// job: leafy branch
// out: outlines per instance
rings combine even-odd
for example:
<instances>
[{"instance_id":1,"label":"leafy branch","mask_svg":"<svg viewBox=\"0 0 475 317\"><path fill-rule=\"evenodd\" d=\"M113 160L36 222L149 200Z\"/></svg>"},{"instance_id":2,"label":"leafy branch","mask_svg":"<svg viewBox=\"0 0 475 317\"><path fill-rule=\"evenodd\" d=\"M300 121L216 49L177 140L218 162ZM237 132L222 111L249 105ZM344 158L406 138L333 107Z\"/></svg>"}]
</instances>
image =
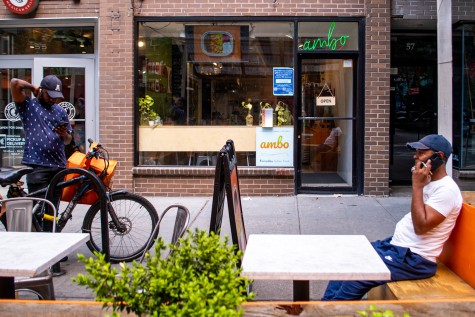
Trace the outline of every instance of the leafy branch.
<instances>
[{"instance_id":1,"label":"leafy branch","mask_svg":"<svg viewBox=\"0 0 475 317\"><path fill-rule=\"evenodd\" d=\"M221 240L219 235L202 230L195 229L193 233L189 232L187 237L180 239L178 245L168 245L172 252L166 259L161 255L166 248L162 238L158 238L155 245L155 255L146 254L146 264L141 264L133 261L131 266L124 263L120 263L118 270L105 261L104 255L96 252L96 258L87 258L83 255L78 255L78 260L85 264L86 275L80 274L72 281L89 288L95 292L97 301L102 301L104 309L111 304L113 311L113 316L118 316L118 312L124 311L133 312L139 316L223 316L227 317L242 316L242 311L239 307L244 301L252 299L254 294L245 292L251 281L240 275L241 270L237 265L242 256L242 251L235 253L235 245L229 245L229 237Z\"/></svg>"}]
</instances>

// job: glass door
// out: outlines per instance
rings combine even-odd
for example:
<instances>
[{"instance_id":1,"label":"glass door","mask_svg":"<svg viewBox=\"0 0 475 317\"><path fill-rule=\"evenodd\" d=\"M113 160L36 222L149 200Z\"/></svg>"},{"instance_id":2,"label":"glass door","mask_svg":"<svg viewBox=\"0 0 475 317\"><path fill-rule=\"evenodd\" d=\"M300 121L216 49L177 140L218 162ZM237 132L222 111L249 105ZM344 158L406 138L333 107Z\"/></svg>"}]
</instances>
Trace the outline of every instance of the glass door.
<instances>
[{"instance_id":1,"label":"glass door","mask_svg":"<svg viewBox=\"0 0 475 317\"><path fill-rule=\"evenodd\" d=\"M354 156L353 135L355 119L354 111L356 63L354 59L310 58L302 55L299 59L299 80L300 90L299 103L301 107L301 114L298 118L298 134L297 186L298 192L341 191L351 191L355 189L354 167L355 163Z\"/></svg>"},{"instance_id":2,"label":"glass door","mask_svg":"<svg viewBox=\"0 0 475 317\"><path fill-rule=\"evenodd\" d=\"M76 144L82 152L86 151L88 144L86 140L89 138L96 140L97 138L95 126L96 122L95 118L96 111L94 95L95 80L94 73L94 59L88 59L50 58L36 58L34 65L34 82L39 83L44 76L51 75L55 75L62 81L63 87L63 94L65 98L60 104L68 113L69 119L73 128L73 136Z\"/></svg>"},{"instance_id":3,"label":"glass door","mask_svg":"<svg viewBox=\"0 0 475 317\"><path fill-rule=\"evenodd\" d=\"M75 142L84 151L87 138L96 139L95 115L96 111L94 94L95 80L93 59L45 58L27 58L19 59L0 60L0 80L1 84L0 97L0 160L2 169L14 167L20 165L22 160L24 144L24 136L23 127L10 93L10 79L15 78L23 79L38 85L43 77L50 74L54 74L62 80L65 99L60 105L66 109L72 124Z\"/></svg>"},{"instance_id":4,"label":"glass door","mask_svg":"<svg viewBox=\"0 0 475 317\"><path fill-rule=\"evenodd\" d=\"M24 143L25 145L23 126L12 99L10 91L10 82L12 78L21 78L31 82L32 76L33 60L19 59L21 60L0 60L0 80L1 84L0 97L0 163L3 171L6 167L12 167L20 165L23 155Z\"/></svg>"}]
</instances>

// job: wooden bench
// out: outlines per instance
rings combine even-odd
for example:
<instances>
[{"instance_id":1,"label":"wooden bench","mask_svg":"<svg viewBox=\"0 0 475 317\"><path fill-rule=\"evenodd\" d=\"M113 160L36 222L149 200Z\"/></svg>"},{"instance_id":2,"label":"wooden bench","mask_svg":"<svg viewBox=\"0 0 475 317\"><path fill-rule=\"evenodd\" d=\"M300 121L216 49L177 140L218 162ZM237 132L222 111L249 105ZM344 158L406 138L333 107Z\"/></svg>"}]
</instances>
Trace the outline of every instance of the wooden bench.
<instances>
[{"instance_id":1,"label":"wooden bench","mask_svg":"<svg viewBox=\"0 0 475 317\"><path fill-rule=\"evenodd\" d=\"M425 279L395 282L388 283L379 287L375 288L368 293L368 299L396 299L401 300L424 299L452 299L475 298L475 207L464 202L455 226L451 235L445 244L438 262L438 268L437 273L432 278Z\"/></svg>"}]
</instances>

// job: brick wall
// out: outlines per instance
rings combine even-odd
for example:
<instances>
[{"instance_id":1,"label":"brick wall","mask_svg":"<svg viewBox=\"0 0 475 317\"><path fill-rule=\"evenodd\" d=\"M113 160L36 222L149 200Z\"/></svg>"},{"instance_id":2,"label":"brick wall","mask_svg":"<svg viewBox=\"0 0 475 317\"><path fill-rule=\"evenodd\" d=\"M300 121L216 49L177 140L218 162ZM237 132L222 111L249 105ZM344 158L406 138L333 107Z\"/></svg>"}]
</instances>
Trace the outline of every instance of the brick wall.
<instances>
[{"instance_id":1,"label":"brick wall","mask_svg":"<svg viewBox=\"0 0 475 317\"><path fill-rule=\"evenodd\" d=\"M124 188L132 190L132 175L131 170L133 166L134 124L134 111L133 90L134 84L133 69L134 61L133 18L134 14L130 7L131 1L120 0L122 1L100 1L100 19L99 32L100 36L99 47L99 123L99 130L101 143L106 145L111 157L119 161L114 178L114 189Z\"/></svg>"},{"instance_id":2,"label":"brick wall","mask_svg":"<svg viewBox=\"0 0 475 317\"><path fill-rule=\"evenodd\" d=\"M201 1L164 2L157 0L144 2L142 8L138 12L137 16L209 16L211 11L213 16L315 16L365 16L365 7L372 1L327 1L296 0L290 1L278 1L276 6L273 1L221 1L217 0ZM140 168L134 168L134 187L137 192L143 194L152 194L168 196L181 195L190 195L213 194L213 182L212 175L203 175L197 176L193 173L189 176L156 175L161 173L157 167L154 175L145 175ZM261 175L250 175L240 172L240 187L242 195L294 195L294 172L284 175L269 175L265 173ZM375 181L371 185L388 186L388 172L381 176L371 174ZM381 69L377 68L372 84L379 87L384 86L377 84ZM387 111L389 121L389 99L381 104L387 106ZM389 34L381 33L381 36L387 36L389 42ZM371 190L370 195L379 191ZM185 189L181 189L179 185L183 185ZM380 193L385 191L378 188ZM389 98L389 93L384 97ZM371 30L367 31L371 36ZM387 69L388 75L389 81L389 69ZM181 169L175 169L177 173ZM377 51L378 57L381 52Z\"/></svg>"},{"instance_id":3,"label":"brick wall","mask_svg":"<svg viewBox=\"0 0 475 317\"><path fill-rule=\"evenodd\" d=\"M6 8L3 2L0 5L0 19L19 19L42 18L47 18L70 17L74 18L85 17L96 17L98 16L100 0L92 0L80 1L80 2L72 0L59 1L55 0L41 0L35 12L27 16L18 15L11 12Z\"/></svg>"},{"instance_id":4,"label":"brick wall","mask_svg":"<svg viewBox=\"0 0 475 317\"><path fill-rule=\"evenodd\" d=\"M187 0L177 1L147 0L143 2L142 8L139 14L141 16L361 16L364 8L364 0L277 0L279 1L267 0L246 1L238 0L211 0L191 1Z\"/></svg>"},{"instance_id":5,"label":"brick wall","mask_svg":"<svg viewBox=\"0 0 475 317\"><path fill-rule=\"evenodd\" d=\"M154 195L165 196L212 196L214 189L215 167L179 167L159 168L133 167L135 193L148 196ZM252 168L238 167L238 171L239 183L241 195L265 196L272 195L294 195L294 172L293 168L282 168L278 169L260 168Z\"/></svg>"},{"instance_id":6,"label":"brick wall","mask_svg":"<svg viewBox=\"0 0 475 317\"><path fill-rule=\"evenodd\" d=\"M390 8L389 1L383 0L366 1L366 53L365 86L365 131L364 140L365 144L364 157L364 195L388 195L389 191L389 134L390 112L389 88L390 73Z\"/></svg>"}]
</instances>

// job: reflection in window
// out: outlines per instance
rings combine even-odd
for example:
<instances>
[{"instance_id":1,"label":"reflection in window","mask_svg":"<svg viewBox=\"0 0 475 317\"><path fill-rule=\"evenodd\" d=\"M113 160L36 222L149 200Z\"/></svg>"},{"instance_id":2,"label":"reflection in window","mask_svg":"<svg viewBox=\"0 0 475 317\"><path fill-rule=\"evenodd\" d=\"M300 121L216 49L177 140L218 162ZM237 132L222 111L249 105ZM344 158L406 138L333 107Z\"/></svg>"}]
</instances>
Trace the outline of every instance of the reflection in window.
<instances>
[{"instance_id":1,"label":"reflection in window","mask_svg":"<svg viewBox=\"0 0 475 317\"><path fill-rule=\"evenodd\" d=\"M0 153L1 162L0 163L2 168L8 168L21 165L25 140L25 136L22 123L19 114L13 101L9 89L9 83L12 78L23 78L30 82L31 80L31 69L27 68L22 69L4 68L0 70L0 82L4 83L1 88L0 97ZM26 90L25 93L30 94L30 90Z\"/></svg>"},{"instance_id":2,"label":"reflection in window","mask_svg":"<svg viewBox=\"0 0 475 317\"><path fill-rule=\"evenodd\" d=\"M213 165L216 153L206 152L192 136L187 139L173 139L173 134L164 131L173 127L210 126L204 133L216 135L221 145L211 151L218 151L228 138L217 126L232 126L245 130L248 111L243 105L252 104L253 126L247 128L254 129L260 125L261 106L270 106L275 109L277 104L286 104L287 113L293 112L293 96L273 96L273 67L293 67L293 41L289 34L289 22L284 22L200 23L143 22L139 22L138 44L138 110L140 165L185 165L202 166ZM240 146L236 143L236 150L241 152L240 165L255 165L255 152L240 151ZM187 143L179 151L173 150L172 145ZM147 106L143 102L147 97L153 100L152 104ZM275 113L275 125L277 125L277 113ZM292 125L291 118L285 124ZM167 148L166 143L172 144Z\"/></svg>"},{"instance_id":3,"label":"reflection in window","mask_svg":"<svg viewBox=\"0 0 475 317\"><path fill-rule=\"evenodd\" d=\"M94 54L94 26L86 26L84 27L46 27L24 28L3 28L0 32L0 54L4 55L45 54Z\"/></svg>"},{"instance_id":4,"label":"reflection in window","mask_svg":"<svg viewBox=\"0 0 475 317\"><path fill-rule=\"evenodd\" d=\"M453 156L454 166L462 170L475 170L475 70L475 23L462 21L454 30L453 46L454 50L454 117L453 128L454 133Z\"/></svg>"}]
</instances>

